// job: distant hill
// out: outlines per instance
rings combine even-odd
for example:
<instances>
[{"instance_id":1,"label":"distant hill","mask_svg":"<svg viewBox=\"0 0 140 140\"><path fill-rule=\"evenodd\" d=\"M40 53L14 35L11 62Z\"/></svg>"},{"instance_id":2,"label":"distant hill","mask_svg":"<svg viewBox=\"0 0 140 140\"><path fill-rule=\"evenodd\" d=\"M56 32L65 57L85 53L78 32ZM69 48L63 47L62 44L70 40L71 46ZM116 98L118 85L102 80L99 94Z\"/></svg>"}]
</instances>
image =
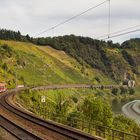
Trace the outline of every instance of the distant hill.
<instances>
[{"instance_id":1,"label":"distant hill","mask_svg":"<svg viewBox=\"0 0 140 140\"><path fill-rule=\"evenodd\" d=\"M117 82L122 81L124 77L124 73L127 73L128 78L131 79L135 79L139 84L140 70L140 39L133 39L126 41L120 45L120 44L116 43L114 45L112 41L105 42L105 41L94 40L90 38L71 35L70 36L66 36L50 38L44 38L37 39L38 44L42 45L47 44L51 45L52 47L56 49L65 51L68 54L76 59L81 64L83 64L83 61L90 65L92 68L97 69L101 71L106 75Z\"/></svg>"},{"instance_id":2,"label":"distant hill","mask_svg":"<svg viewBox=\"0 0 140 140\"><path fill-rule=\"evenodd\" d=\"M83 67L79 62L62 51L59 51L48 46L42 47L44 46L38 46L31 43L24 42L12 41L0 40L0 82L5 82L5 80L9 87L13 87L17 84L38 85L55 84L78 83L109 84L111 84L113 81L100 71L98 71L94 69L89 65L85 63L83 64L87 67Z\"/></svg>"},{"instance_id":3,"label":"distant hill","mask_svg":"<svg viewBox=\"0 0 140 140\"><path fill-rule=\"evenodd\" d=\"M114 81L118 83L124 79L124 74L126 73L128 78L131 79L135 79L138 85L139 83L140 85L140 40L139 38L133 39L126 41L120 45L119 43L114 44L112 41L108 41L108 42L96 40L93 39L88 37L84 37L72 35L61 36L50 38L52 37L42 38L32 38L28 35L24 36L19 33L21 32L15 32L8 30L0 30L0 37L1 39L10 40L29 42L31 43L24 43L8 41L1 41L11 47L12 45L16 47L19 45L18 49L22 49L26 47L27 47L28 52L25 52L27 56L27 53L31 55L35 53L35 56L38 57L38 53L36 53L30 48L35 48L37 47L42 53L42 57L46 53L47 53L45 49L49 52L53 48L57 50L54 50L59 53L61 52L62 54L52 56L52 52L51 52L46 55L51 55L51 57L55 57L55 59L61 61L66 59L60 57L64 54L68 57L76 62L77 63L72 65L74 65L74 71L78 66L79 68L81 77L83 77L83 75L90 76L89 77L87 81L89 82L94 81L100 82L103 80L106 84L107 81L109 81L104 79L104 77L108 77L108 79L112 79L112 81ZM104 74L103 78L100 77L100 78L93 76L90 75L89 71L96 71L100 75ZM78 78L74 78L71 82L78 82ZM19 50L22 51L18 54L23 54L23 50ZM13 38L12 34L15 34L15 37ZM33 44L40 45L40 46L37 46L33 45ZM64 81L65 78L60 76ZM51 49L49 46L49 50L48 45L52 47ZM16 52L13 52L14 56ZM20 63L22 59L23 58L18 62ZM42 46L47 46L45 47L40 47ZM65 51L63 53L61 51ZM71 71L69 68L69 72ZM29 56L27 58L25 57L26 60ZM28 62L28 60L25 61ZM9 55L11 54L6 54ZM34 58L29 58L32 59ZM93 79L95 78L96 80Z\"/></svg>"}]
</instances>

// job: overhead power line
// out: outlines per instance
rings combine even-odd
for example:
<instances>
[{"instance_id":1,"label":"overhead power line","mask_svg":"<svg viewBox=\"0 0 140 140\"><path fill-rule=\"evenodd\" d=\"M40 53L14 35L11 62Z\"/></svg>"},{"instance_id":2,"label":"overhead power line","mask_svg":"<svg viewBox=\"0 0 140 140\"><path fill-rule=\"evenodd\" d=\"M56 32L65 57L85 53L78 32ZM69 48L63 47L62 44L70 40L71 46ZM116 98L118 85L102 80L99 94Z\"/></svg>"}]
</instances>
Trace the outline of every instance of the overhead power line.
<instances>
[{"instance_id":1,"label":"overhead power line","mask_svg":"<svg viewBox=\"0 0 140 140\"><path fill-rule=\"evenodd\" d=\"M57 24L56 25L49 28L35 35L34 37L36 37L47 32L56 28L71 21L72 20L83 15L88 12L104 4L109 1L111 0L106 0L96 5L91 7L84 11L76 15L61 22Z\"/></svg>"},{"instance_id":2,"label":"overhead power line","mask_svg":"<svg viewBox=\"0 0 140 140\"><path fill-rule=\"evenodd\" d=\"M123 32L128 31L131 29L132 29L140 27L140 23L139 25L131 26L131 27L120 30L119 30L115 32L113 32L109 34L110 36L110 37L116 34L119 34ZM107 34L100 36L95 39L101 39L109 37L108 36L108 34ZM135 30L136 30L137 29L135 29Z\"/></svg>"},{"instance_id":3,"label":"overhead power line","mask_svg":"<svg viewBox=\"0 0 140 140\"><path fill-rule=\"evenodd\" d=\"M106 40L107 39L117 37L125 35L136 32L140 31L140 29L135 29L137 30L133 30L126 32L122 33L110 36L108 37L110 38L107 37L102 39L102 40Z\"/></svg>"}]
</instances>

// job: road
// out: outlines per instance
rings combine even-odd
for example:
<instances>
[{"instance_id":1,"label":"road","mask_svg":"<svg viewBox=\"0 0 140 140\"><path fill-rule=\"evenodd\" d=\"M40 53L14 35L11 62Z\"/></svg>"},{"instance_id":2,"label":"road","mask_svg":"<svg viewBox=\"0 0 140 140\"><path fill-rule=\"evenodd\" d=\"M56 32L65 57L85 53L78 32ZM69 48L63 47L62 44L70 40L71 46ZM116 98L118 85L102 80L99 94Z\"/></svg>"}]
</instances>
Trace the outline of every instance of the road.
<instances>
[{"instance_id":1,"label":"road","mask_svg":"<svg viewBox=\"0 0 140 140\"><path fill-rule=\"evenodd\" d=\"M140 123L140 100L136 100L132 101L124 105L122 108L123 113L128 117L134 119L139 125Z\"/></svg>"}]
</instances>

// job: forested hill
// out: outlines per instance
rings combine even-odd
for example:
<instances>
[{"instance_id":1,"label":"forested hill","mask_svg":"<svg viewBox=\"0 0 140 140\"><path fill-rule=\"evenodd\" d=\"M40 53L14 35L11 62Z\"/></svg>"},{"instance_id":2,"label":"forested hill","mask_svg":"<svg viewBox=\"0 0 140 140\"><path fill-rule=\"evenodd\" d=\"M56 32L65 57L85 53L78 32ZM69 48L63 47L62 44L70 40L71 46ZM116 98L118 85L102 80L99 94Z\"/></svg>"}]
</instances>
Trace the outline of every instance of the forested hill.
<instances>
[{"instance_id":1,"label":"forested hill","mask_svg":"<svg viewBox=\"0 0 140 140\"><path fill-rule=\"evenodd\" d=\"M92 66L92 67L101 71L108 76L117 81L121 81L124 77L124 73L129 73L127 74L130 79L136 79L136 81L139 81L140 73L140 40L139 38L135 39L131 39L121 44L117 43L115 44L111 41L106 42L104 41L95 40L91 38L71 35L62 36L50 38L51 37L41 38L32 38L28 36L30 35L22 36L20 35L20 31L18 34L22 37L15 38L11 37L11 35L8 35L10 36L3 38L5 37L2 36L7 33L7 30L4 30L3 35L2 35L1 36L2 29L0 32L0 38L3 39L25 41L31 42L38 45L49 45L54 48L58 50L62 50L64 51L71 56L77 59L83 66L83 71L85 66L86 67L87 67L86 63Z\"/></svg>"},{"instance_id":2,"label":"forested hill","mask_svg":"<svg viewBox=\"0 0 140 140\"><path fill-rule=\"evenodd\" d=\"M78 60L82 65L83 61L83 60L94 68L95 68L103 72L110 77L115 80L118 81L122 80L124 77L124 72L128 73L130 79L135 79L135 78L140 76L140 39L133 39L126 41L120 45L119 43L113 44L112 40L107 42L104 41L94 40L90 38L86 37L82 37L71 35L70 36L66 36L50 38L43 38L37 39L37 44L42 45L48 44L56 49L65 51L67 53Z\"/></svg>"}]
</instances>

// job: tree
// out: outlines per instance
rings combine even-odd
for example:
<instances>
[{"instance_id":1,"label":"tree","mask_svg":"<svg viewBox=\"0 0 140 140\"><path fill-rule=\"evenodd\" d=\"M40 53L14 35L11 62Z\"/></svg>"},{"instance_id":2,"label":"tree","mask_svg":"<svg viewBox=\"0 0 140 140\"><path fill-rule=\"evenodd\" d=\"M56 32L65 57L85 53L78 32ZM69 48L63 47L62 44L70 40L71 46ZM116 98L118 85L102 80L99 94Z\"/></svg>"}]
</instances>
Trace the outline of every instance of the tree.
<instances>
[{"instance_id":1,"label":"tree","mask_svg":"<svg viewBox=\"0 0 140 140\"><path fill-rule=\"evenodd\" d=\"M135 92L134 88L129 88L129 90L128 90L130 95L134 95L135 93Z\"/></svg>"},{"instance_id":2,"label":"tree","mask_svg":"<svg viewBox=\"0 0 140 140\"><path fill-rule=\"evenodd\" d=\"M114 128L119 130L128 132L129 133L134 133L138 135L140 135L139 131L140 133L140 128L136 122L132 119L128 118L123 115L117 115L116 117L115 115L113 122L113 126Z\"/></svg>"},{"instance_id":3,"label":"tree","mask_svg":"<svg viewBox=\"0 0 140 140\"><path fill-rule=\"evenodd\" d=\"M100 113L103 111L101 111L102 109L100 105L98 105L98 101L97 103L93 97L88 97L90 98L86 97L83 102L81 106L81 110L83 114L87 121L88 120L93 122L94 121L100 120L99 119L101 115Z\"/></svg>"},{"instance_id":4,"label":"tree","mask_svg":"<svg viewBox=\"0 0 140 140\"><path fill-rule=\"evenodd\" d=\"M80 111L75 110L75 111L70 112L67 117L67 125L74 127L76 127L77 129L78 125L78 121L81 115L82 115Z\"/></svg>"},{"instance_id":5,"label":"tree","mask_svg":"<svg viewBox=\"0 0 140 140\"><path fill-rule=\"evenodd\" d=\"M118 88L113 88L112 90L112 94L115 95L117 95L118 91Z\"/></svg>"},{"instance_id":6,"label":"tree","mask_svg":"<svg viewBox=\"0 0 140 140\"><path fill-rule=\"evenodd\" d=\"M59 116L60 115L61 116L65 116L67 114L68 108L70 104L70 101L66 100L63 95L63 93L58 92L56 96L55 97L55 105L54 106L56 115Z\"/></svg>"},{"instance_id":7,"label":"tree","mask_svg":"<svg viewBox=\"0 0 140 140\"><path fill-rule=\"evenodd\" d=\"M120 94L126 94L127 92L127 88L123 87L120 87Z\"/></svg>"},{"instance_id":8,"label":"tree","mask_svg":"<svg viewBox=\"0 0 140 140\"><path fill-rule=\"evenodd\" d=\"M112 126L113 118L113 113L112 113L110 104L108 102L104 102L103 109L103 111L102 122L104 126L108 126L111 127Z\"/></svg>"},{"instance_id":9,"label":"tree","mask_svg":"<svg viewBox=\"0 0 140 140\"><path fill-rule=\"evenodd\" d=\"M105 124L103 125L111 126L112 120L112 113L110 105L107 103L103 103L102 99L93 97L94 96L88 96L90 97L86 97L83 101L81 105L81 111L83 114L85 119L90 123L94 122L97 123L97 122L100 123Z\"/></svg>"},{"instance_id":10,"label":"tree","mask_svg":"<svg viewBox=\"0 0 140 140\"><path fill-rule=\"evenodd\" d=\"M4 62L2 66L3 70L8 71L8 67L6 63L5 64Z\"/></svg>"},{"instance_id":11,"label":"tree","mask_svg":"<svg viewBox=\"0 0 140 140\"><path fill-rule=\"evenodd\" d=\"M31 41L31 39L29 35L27 33L26 37L27 41Z\"/></svg>"},{"instance_id":12,"label":"tree","mask_svg":"<svg viewBox=\"0 0 140 140\"><path fill-rule=\"evenodd\" d=\"M95 79L99 84L101 81L99 77L97 76L96 75Z\"/></svg>"}]
</instances>

